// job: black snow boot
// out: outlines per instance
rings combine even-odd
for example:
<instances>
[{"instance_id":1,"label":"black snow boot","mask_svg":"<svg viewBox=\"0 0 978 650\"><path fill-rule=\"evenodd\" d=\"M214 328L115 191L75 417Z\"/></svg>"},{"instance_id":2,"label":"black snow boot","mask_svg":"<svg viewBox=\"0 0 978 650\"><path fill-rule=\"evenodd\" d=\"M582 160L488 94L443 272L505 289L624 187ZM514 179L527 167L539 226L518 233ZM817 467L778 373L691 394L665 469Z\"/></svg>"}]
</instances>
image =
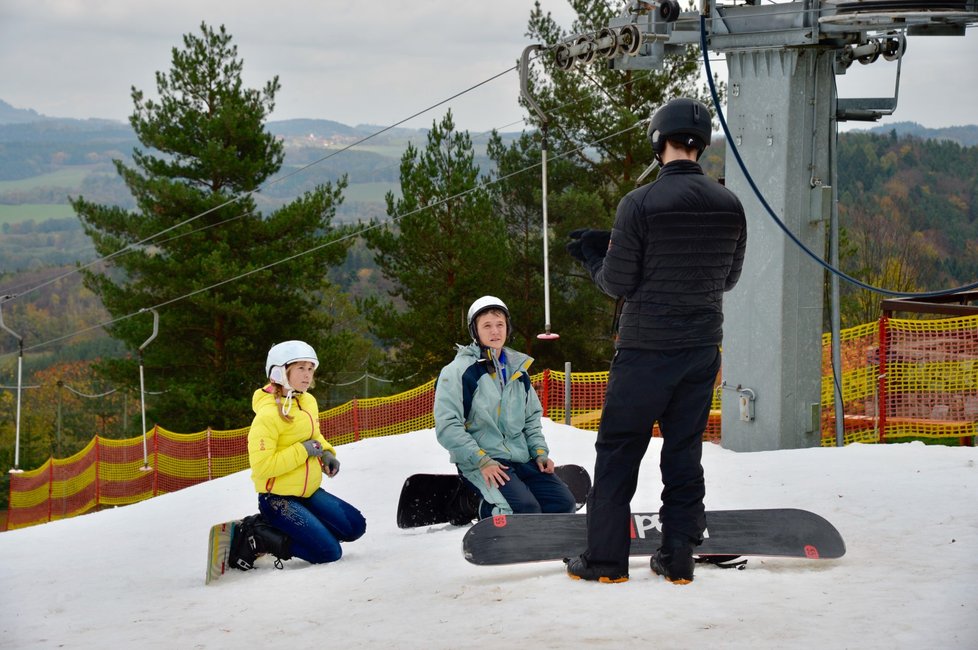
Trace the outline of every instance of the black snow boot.
<instances>
[{"instance_id":1,"label":"black snow boot","mask_svg":"<svg viewBox=\"0 0 978 650\"><path fill-rule=\"evenodd\" d=\"M271 554L276 558L275 567L282 568L282 561L291 559L291 541L287 535L268 524L261 514L256 514L245 518L236 524L233 533L230 554L230 565L241 570L249 570L254 568L254 563L261 554Z\"/></svg>"},{"instance_id":2,"label":"black snow boot","mask_svg":"<svg viewBox=\"0 0 978 650\"><path fill-rule=\"evenodd\" d=\"M474 519L478 518L481 499L481 495L477 493L465 483L461 483L456 493L447 506L448 521L453 525L460 526L471 524Z\"/></svg>"},{"instance_id":3,"label":"black snow boot","mask_svg":"<svg viewBox=\"0 0 978 650\"><path fill-rule=\"evenodd\" d=\"M685 536L668 536L664 535L662 544L650 561L652 571L674 584L684 585L693 581L694 564L693 553L694 542Z\"/></svg>"},{"instance_id":4,"label":"black snow boot","mask_svg":"<svg viewBox=\"0 0 978 650\"><path fill-rule=\"evenodd\" d=\"M257 543L247 523L252 517L248 517L233 524L231 544L229 554L229 563L231 567L241 570L248 570L253 569L258 556Z\"/></svg>"},{"instance_id":5,"label":"black snow boot","mask_svg":"<svg viewBox=\"0 0 978 650\"><path fill-rule=\"evenodd\" d=\"M573 579L595 581L603 583L621 583L629 580L627 567L623 568L609 565L599 565L591 563L587 557L583 554L575 558L564 558L567 575Z\"/></svg>"}]
</instances>

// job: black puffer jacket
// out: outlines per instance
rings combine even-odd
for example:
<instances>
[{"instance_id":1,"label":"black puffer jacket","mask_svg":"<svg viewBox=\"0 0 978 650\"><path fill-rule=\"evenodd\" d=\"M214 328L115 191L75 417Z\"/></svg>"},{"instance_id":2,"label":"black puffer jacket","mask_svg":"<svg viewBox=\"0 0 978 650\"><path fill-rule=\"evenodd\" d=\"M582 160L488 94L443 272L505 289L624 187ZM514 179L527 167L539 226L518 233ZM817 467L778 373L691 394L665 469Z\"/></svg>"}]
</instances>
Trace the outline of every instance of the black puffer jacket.
<instances>
[{"instance_id":1,"label":"black puffer jacket","mask_svg":"<svg viewBox=\"0 0 978 650\"><path fill-rule=\"evenodd\" d=\"M597 259L587 265L596 284L612 297L625 297L618 330L617 348L670 349L719 345L722 340L722 295L736 284L741 273L746 247L746 220L742 205L734 194L717 182L704 175L698 163L679 159L663 166L656 181L628 193L619 204L607 254L602 263Z\"/></svg>"}]
</instances>

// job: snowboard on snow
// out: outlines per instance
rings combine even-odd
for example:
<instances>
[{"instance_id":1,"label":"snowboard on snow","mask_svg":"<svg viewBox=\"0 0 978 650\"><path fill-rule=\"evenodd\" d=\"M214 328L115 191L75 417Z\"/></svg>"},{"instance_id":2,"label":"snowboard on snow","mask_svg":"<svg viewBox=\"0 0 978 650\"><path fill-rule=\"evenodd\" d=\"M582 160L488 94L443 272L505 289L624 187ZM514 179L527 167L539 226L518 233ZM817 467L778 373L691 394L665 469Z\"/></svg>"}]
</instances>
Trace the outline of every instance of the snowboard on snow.
<instances>
[{"instance_id":1,"label":"snowboard on snow","mask_svg":"<svg viewBox=\"0 0 978 650\"><path fill-rule=\"evenodd\" d=\"M209 584L222 576L226 571L230 570L230 553L237 526L241 525L241 520L232 520L212 526L209 532L207 574L205 584Z\"/></svg>"},{"instance_id":2,"label":"snowboard on snow","mask_svg":"<svg viewBox=\"0 0 978 650\"><path fill-rule=\"evenodd\" d=\"M477 518L481 496L464 482L458 474L415 474L405 480L399 498L396 517L398 528L411 528L446 523L457 525L467 525ZM580 466L567 464L555 466L555 473L568 487L574 496L578 509L584 505L591 486L591 480L587 470Z\"/></svg>"},{"instance_id":3,"label":"snowboard on snow","mask_svg":"<svg viewBox=\"0 0 978 650\"><path fill-rule=\"evenodd\" d=\"M797 509L712 510L706 513L707 529L704 542L693 551L700 557L721 556L765 556L816 559L834 559L845 555L845 544L839 532L829 521L814 513ZM467 561L478 565L495 565L554 560L575 557L586 549L586 515L580 514L498 515L479 521L468 530L463 539L463 554ZM631 555L653 555L660 545L661 537L658 513L632 513L630 521Z\"/></svg>"}]
</instances>

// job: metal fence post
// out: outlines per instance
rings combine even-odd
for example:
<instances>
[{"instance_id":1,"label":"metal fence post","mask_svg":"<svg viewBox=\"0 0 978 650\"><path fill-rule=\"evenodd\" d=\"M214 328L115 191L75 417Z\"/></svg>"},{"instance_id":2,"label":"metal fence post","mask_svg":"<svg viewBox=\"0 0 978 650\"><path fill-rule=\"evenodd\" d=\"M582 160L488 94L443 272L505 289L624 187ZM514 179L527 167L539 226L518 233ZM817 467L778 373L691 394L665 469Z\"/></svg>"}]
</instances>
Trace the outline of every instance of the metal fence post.
<instances>
[{"instance_id":1,"label":"metal fence post","mask_svg":"<svg viewBox=\"0 0 978 650\"><path fill-rule=\"evenodd\" d=\"M570 425L571 421L572 398L571 391L572 382L571 379L571 362L567 361L564 366L565 374L565 392L564 396L565 416L565 424Z\"/></svg>"}]
</instances>

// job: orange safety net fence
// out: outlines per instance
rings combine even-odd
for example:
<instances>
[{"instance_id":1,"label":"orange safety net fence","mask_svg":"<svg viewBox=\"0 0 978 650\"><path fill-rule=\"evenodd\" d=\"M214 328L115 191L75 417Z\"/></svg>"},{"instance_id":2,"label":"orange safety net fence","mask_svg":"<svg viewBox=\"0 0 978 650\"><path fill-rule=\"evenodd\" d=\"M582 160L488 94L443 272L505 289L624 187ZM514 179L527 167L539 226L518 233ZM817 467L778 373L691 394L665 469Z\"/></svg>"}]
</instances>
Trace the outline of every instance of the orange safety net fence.
<instances>
[{"instance_id":1,"label":"orange safety net fence","mask_svg":"<svg viewBox=\"0 0 978 650\"><path fill-rule=\"evenodd\" d=\"M943 440L972 444L978 431L978 316L936 320L903 320L890 318L842 331L840 346L842 368L839 374L845 414L844 441L869 443L913 439ZM37 469L10 475L10 497L6 529L19 528L77 515L108 506L126 505L247 469L247 428L224 431L210 430L188 434L171 432L157 425L144 437L116 440L96 437L81 451L66 459L51 459ZM319 414L322 433L335 446L373 437L390 436L433 427L434 379L423 385L393 396L355 400ZM546 370L531 377L549 419L594 431L599 425L608 372L570 373ZM828 334L823 340L822 445L835 446L834 386ZM716 390L704 440L721 441L720 398Z\"/></svg>"},{"instance_id":2,"label":"orange safety net fence","mask_svg":"<svg viewBox=\"0 0 978 650\"><path fill-rule=\"evenodd\" d=\"M914 439L958 441L962 444L973 444L978 431L978 316L933 320L911 320L883 317L878 322L843 331L840 343L842 354L841 392L844 405L844 443L861 442L868 443ZM823 342L822 421L823 445L835 445L834 388L832 382L830 354L827 335Z\"/></svg>"},{"instance_id":3,"label":"orange safety net fence","mask_svg":"<svg viewBox=\"0 0 978 650\"><path fill-rule=\"evenodd\" d=\"M544 415L555 421L569 423L578 428L596 431L600 421L608 375L608 371L585 373L571 373L570 389L570 419L567 418L567 374L563 372L545 370L542 374L534 377L533 382L544 408ZM714 390L709 419L704 434L704 441L720 442L720 391ZM653 428L652 435L657 437L661 435L657 423ZM715 384L721 382L719 373Z\"/></svg>"}]
</instances>

